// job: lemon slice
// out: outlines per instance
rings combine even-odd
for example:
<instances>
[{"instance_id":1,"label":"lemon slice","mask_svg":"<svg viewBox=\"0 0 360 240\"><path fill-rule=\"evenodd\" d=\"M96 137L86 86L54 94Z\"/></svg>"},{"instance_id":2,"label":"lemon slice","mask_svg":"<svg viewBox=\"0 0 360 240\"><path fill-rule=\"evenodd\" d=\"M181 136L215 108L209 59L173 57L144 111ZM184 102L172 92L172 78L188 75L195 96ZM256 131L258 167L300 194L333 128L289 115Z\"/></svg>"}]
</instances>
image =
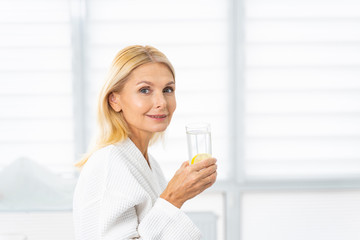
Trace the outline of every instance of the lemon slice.
<instances>
[{"instance_id":1,"label":"lemon slice","mask_svg":"<svg viewBox=\"0 0 360 240\"><path fill-rule=\"evenodd\" d=\"M196 155L192 158L191 163L192 164L194 164L201 161L205 159L211 158L212 157L211 154L205 153L201 153Z\"/></svg>"}]
</instances>

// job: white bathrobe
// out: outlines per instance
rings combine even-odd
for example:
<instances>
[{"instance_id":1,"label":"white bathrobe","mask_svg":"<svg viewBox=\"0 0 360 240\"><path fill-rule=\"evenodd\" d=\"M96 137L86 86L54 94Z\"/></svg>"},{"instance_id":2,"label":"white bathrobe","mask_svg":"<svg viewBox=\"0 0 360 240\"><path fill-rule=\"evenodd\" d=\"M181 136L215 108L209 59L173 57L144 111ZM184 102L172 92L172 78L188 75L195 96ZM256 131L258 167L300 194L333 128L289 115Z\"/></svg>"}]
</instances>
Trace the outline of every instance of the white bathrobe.
<instances>
[{"instance_id":1,"label":"white bathrobe","mask_svg":"<svg viewBox=\"0 0 360 240\"><path fill-rule=\"evenodd\" d=\"M95 152L83 167L74 193L73 212L76 240L119 240L123 239L164 240L194 240L202 238L199 230L184 212L165 200L159 197L165 188L167 184L162 172L157 162L149 154L150 168L140 151L129 138L116 144L110 145Z\"/></svg>"}]
</instances>

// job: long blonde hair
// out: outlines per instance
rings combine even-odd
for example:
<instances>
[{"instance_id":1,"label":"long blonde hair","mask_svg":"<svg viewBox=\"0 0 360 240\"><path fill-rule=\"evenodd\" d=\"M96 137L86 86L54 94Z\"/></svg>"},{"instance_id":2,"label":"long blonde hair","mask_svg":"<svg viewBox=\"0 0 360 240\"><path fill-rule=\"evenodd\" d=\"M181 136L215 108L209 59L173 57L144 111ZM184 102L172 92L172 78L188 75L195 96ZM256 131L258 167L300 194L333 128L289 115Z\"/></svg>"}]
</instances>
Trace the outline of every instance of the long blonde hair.
<instances>
[{"instance_id":1,"label":"long blonde hair","mask_svg":"<svg viewBox=\"0 0 360 240\"><path fill-rule=\"evenodd\" d=\"M84 155L80 161L74 165L78 167L82 167L96 150L123 140L129 136L130 132L122 113L117 112L113 110L109 103L109 97L112 92L120 92L127 81L128 77L135 68L147 63L162 63L166 65L172 73L175 80L175 72L173 66L164 54L155 48L150 46L133 45L125 48L117 53L112 63L107 77L98 96L97 119L98 132L95 139L94 146ZM158 134L154 134L151 140L157 139Z\"/></svg>"}]
</instances>

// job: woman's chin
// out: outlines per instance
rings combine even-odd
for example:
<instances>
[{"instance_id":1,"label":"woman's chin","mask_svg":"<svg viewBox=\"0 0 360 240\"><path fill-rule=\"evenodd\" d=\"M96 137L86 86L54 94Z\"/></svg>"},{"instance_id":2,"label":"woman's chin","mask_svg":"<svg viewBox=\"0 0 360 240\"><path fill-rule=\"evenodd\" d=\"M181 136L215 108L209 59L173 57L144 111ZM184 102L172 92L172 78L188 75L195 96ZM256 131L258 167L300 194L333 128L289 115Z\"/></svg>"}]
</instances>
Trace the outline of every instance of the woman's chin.
<instances>
[{"instance_id":1,"label":"woman's chin","mask_svg":"<svg viewBox=\"0 0 360 240\"><path fill-rule=\"evenodd\" d=\"M157 128L153 129L153 131L151 132L155 133L159 133L164 132L167 128L168 127L165 127L161 128Z\"/></svg>"}]
</instances>

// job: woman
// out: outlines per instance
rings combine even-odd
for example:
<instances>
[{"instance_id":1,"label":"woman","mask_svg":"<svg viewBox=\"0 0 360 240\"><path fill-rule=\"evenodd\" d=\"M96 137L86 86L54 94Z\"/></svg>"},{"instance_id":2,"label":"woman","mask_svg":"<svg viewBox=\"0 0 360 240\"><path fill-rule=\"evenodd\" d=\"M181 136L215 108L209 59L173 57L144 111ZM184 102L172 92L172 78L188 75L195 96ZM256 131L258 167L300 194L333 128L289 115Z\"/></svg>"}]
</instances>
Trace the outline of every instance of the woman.
<instances>
[{"instance_id":1,"label":"woman","mask_svg":"<svg viewBox=\"0 0 360 240\"><path fill-rule=\"evenodd\" d=\"M211 158L192 165L185 161L167 184L158 163L148 152L148 147L169 125L176 106L174 69L165 55L153 47L145 46L130 46L119 52L113 61L109 75L100 93L97 112L99 129L95 146L76 166L83 167L74 194L74 208L73 208L76 239L80 240L101 239L144 239L189 240L200 239L201 233L188 217L180 209L184 202L194 197L209 187L215 182L217 174L216 159Z\"/></svg>"}]
</instances>

